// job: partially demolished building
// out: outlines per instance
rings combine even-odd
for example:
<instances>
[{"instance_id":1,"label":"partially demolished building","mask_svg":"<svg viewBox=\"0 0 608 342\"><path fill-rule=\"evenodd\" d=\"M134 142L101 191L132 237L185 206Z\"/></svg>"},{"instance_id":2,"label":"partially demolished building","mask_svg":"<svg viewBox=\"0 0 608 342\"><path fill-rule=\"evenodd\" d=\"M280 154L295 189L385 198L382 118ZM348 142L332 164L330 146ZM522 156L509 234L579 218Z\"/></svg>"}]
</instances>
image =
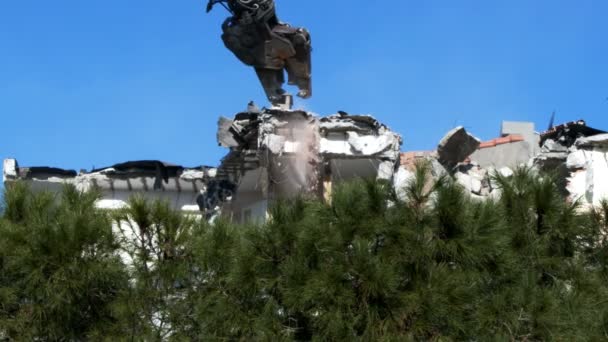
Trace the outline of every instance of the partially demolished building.
<instances>
[{"instance_id":1,"label":"partially demolished building","mask_svg":"<svg viewBox=\"0 0 608 342\"><path fill-rule=\"evenodd\" d=\"M370 116L341 114L320 118L308 112L272 109L257 110L253 109L236 115L234 119L220 118L218 136L218 142L231 150L218 167L218 176L231 181L236 187L235 198L223 206L223 213L238 222L264 219L272 202L278 199L287 198L296 194L306 194L328 199L334 184L357 177L391 179L400 158L401 137Z\"/></svg>"},{"instance_id":2,"label":"partially demolished building","mask_svg":"<svg viewBox=\"0 0 608 342\"><path fill-rule=\"evenodd\" d=\"M322 118L301 110L264 109L260 110L251 104L247 111L239 113L232 119L219 118L217 142L230 150L217 167L205 167L187 168L158 161L134 161L96 170L79 172L43 167L20 167L15 159L4 160L4 183L20 180L28 182L36 189L56 191L65 183L74 184L78 189L85 190L95 187L100 189L103 197L98 204L100 208L115 209L125 206L130 195L140 194L149 199L164 199L176 209L203 216L211 221L222 214L237 222L262 221L266 219L270 205L276 200L302 194L329 199L334 184L354 178L377 178L391 180L399 164L402 138L369 115L349 115L344 112Z\"/></svg>"},{"instance_id":3,"label":"partially demolished building","mask_svg":"<svg viewBox=\"0 0 608 342\"><path fill-rule=\"evenodd\" d=\"M401 165L395 179L395 188L403 187L413 176L413 167L416 161L422 159L431 161L434 175L450 174L475 197L482 198L499 195L500 191L491 180L491 175L496 172L506 176L512 175L514 169L520 166L525 166L541 171L552 172L556 177L562 192L571 201L579 201L583 208L599 205L602 199L608 199L608 133L588 126L583 119L556 126L545 132L539 133L535 132L533 123L523 122L503 122L500 137L488 141L482 142L468 133L462 126L449 132L440 142L436 151L406 152L402 154Z\"/></svg>"},{"instance_id":4,"label":"partially demolished building","mask_svg":"<svg viewBox=\"0 0 608 342\"><path fill-rule=\"evenodd\" d=\"M606 132L589 127L582 120L557 126L546 132L536 133L532 123L504 122L498 138L483 142L471 135L462 126L451 130L440 142L435 151L401 152L402 137L369 115L350 115L343 112L322 118L303 110L259 109L251 103L247 110L229 118L219 118L217 141L229 151L217 167L198 167L188 168L158 161L133 161L95 170L79 172L45 167L20 167L15 159L4 160L3 179L5 183L21 180L30 183L34 189L56 191L65 183L74 184L80 191L98 187L103 195L97 206L107 209L117 209L125 206L130 196L138 193L148 199L161 199L167 201L176 209L212 220L222 215L238 222L265 221L272 202L299 194L330 200L332 188L338 183L356 178L374 178L392 181L398 193L413 176L413 169L419 159L431 161L433 176L450 174L475 197L481 199L499 194L491 179L493 171L509 176L519 165L557 172L565 195L587 206L595 205L608 196L608 136Z\"/></svg>"},{"instance_id":5,"label":"partially demolished building","mask_svg":"<svg viewBox=\"0 0 608 342\"><path fill-rule=\"evenodd\" d=\"M5 184L18 180L27 182L31 188L37 191L47 190L53 192L59 191L64 184L71 184L81 191L86 191L96 187L100 191L102 198L97 204L98 208L109 209L120 209L127 205L128 198L134 194L139 194L147 199L161 199L171 204L173 208L186 212L198 214L203 210L211 209L230 195L225 192L215 179L218 169L209 167L187 168L158 161L138 161L128 162L90 171L77 171L46 167L20 167L15 159L4 159L3 180ZM202 197L201 192L207 195Z\"/></svg>"}]
</instances>

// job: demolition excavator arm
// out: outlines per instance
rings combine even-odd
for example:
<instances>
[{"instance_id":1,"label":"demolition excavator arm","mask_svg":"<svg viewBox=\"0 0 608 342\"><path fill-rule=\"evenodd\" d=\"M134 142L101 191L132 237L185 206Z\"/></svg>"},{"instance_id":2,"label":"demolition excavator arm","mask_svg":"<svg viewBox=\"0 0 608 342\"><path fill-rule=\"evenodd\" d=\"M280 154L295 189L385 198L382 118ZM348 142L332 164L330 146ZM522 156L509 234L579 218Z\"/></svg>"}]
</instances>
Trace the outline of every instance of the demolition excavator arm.
<instances>
[{"instance_id":1,"label":"demolition excavator arm","mask_svg":"<svg viewBox=\"0 0 608 342\"><path fill-rule=\"evenodd\" d=\"M222 39L226 47L243 63L254 68L269 100L274 105L291 106L291 96L282 88L285 81L284 72L287 72L287 84L297 86L299 90L298 96L302 98L308 98L312 96L311 72L311 36L305 28L295 28L279 21L276 15L274 0L209 0L207 7L207 12L211 11L218 4L224 7L231 15L222 24Z\"/></svg>"}]
</instances>

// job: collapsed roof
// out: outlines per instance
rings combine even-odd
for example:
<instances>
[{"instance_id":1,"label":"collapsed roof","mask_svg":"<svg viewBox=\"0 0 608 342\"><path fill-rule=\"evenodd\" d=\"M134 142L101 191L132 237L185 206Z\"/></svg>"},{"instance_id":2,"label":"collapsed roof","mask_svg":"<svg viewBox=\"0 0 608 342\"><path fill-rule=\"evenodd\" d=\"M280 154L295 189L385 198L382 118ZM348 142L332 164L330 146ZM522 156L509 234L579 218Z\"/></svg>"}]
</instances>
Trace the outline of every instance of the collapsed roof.
<instances>
[{"instance_id":1,"label":"collapsed roof","mask_svg":"<svg viewBox=\"0 0 608 342\"><path fill-rule=\"evenodd\" d=\"M541 146L549 139L563 142L563 145L570 146L579 138L592 136L605 133L607 132L587 126L586 122L582 119L576 121L568 122L554 127L540 134L540 144Z\"/></svg>"},{"instance_id":2,"label":"collapsed roof","mask_svg":"<svg viewBox=\"0 0 608 342\"><path fill-rule=\"evenodd\" d=\"M218 170L218 175L234 182L237 186L235 200L230 204L228 209L237 220L249 216L248 212L252 212L268 205L269 201L301 193L324 198L330 191L331 183L357 177L366 177L391 179L398 164L401 142L401 137L369 115L350 115L343 112L325 117L319 117L309 112L299 110L265 109L259 110L254 106L250 105L247 111L236 114L233 119L221 118L218 123L218 142L221 146L228 147L230 151L222 160Z\"/></svg>"},{"instance_id":3,"label":"collapsed roof","mask_svg":"<svg viewBox=\"0 0 608 342\"><path fill-rule=\"evenodd\" d=\"M239 221L266 217L269 205L275 200L301 194L329 200L333 184L359 177L391 180L398 190L411 176L417 160L424 159L431 161L433 175L450 174L475 196L483 197L497 194L489 176L495 170L508 176L517 165L527 165L559 172L562 188L572 199L583 198L592 205L608 194L608 133L587 126L583 120L561 124L544 133L536 133L532 123L504 122L499 138L483 142L471 135L462 127L456 127L443 138L435 151L401 153L402 137L370 115L352 115L342 112L322 118L303 110L260 109L250 104L247 110L236 114L233 118L219 118L217 141L229 151L217 167L200 166L190 168L154 160L131 161L89 171L77 171L48 167L20 167L14 159L4 160L4 181L26 180L37 188L53 190L65 183L73 184L83 191L95 187L103 190L100 207L112 209L122 207L133 192L142 193L150 198L159 198L170 201L176 209L201 214L210 220L222 214Z\"/></svg>"},{"instance_id":4,"label":"collapsed roof","mask_svg":"<svg viewBox=\"0 0 608 342\"><path fill-rule=\"evenodd\" d=\"M49 167L20 167L15 159L5 159L3 177L5 183L17 180L28 181L34 188L44 190L56 190L64 184L73 184L80 190L85 191L94 188L100 189L104 199L101 203L101 207L107 206L112 209L124 205L129 196L128 192L142 192L155 191L167 193L190 193L190 196L183 196L177 203L178 208L187 211L197 211L201 209L198 204L201 191L206 191L210 184L216 182L217 168L203 166L190 168L155 160L131 161L89 171L83 171L79 173L75 171Z\"/></svg>"},{"instance_id":5,"label":"collapsed roof","mask_svg":"<svg viewBox=\"0 0 608 342\"><path fill-rule=\"evenodd\" d=\"M154 160L130 161L102 168L79 172L48 167L19 167L15 159L6 160L4 166L4 181L8 182L20 179L27 181L40 188L55 189L65 183L73 184L83 191L97 186L103 193L102 207L114 208L123 206L132 192L144 193L156 198L160 197L175 202L175 207L187 211L200 211L208 218L217 217L222 211L234 216L244 218L256 210L261 217L267 209L270 201L299 194L305 194L322 197L330 193L331 184L357 177L365 177L391 179L399 163L402 138L370 115L352 115L342 112L325 117L319 117L310 112L299 110L259 109L251 103L247 110L236 114L232 119L219 118L217 137L218 143L229 150L217 168L204 166L190 168Z\"/></svg>"},{"instance_id":6,"label":"collapsed roof","mask_svg":"<svg viewBox=\"0 0 608 342\"><path fill-rule=\"evenodd\" d=\"M587 126L583 119L559 125L543 133L534 133L534 124L523 122L502 122L501 137L476 144L475 139L460 127L455 128L446 135L439 144L437 151L406 152L401 155L401 166L394 181L397 189L402 188L413 176L413 169L417 161L422 160L431 161L433 177L449 173L474 197L482 198L499 194L500 190L492 180L492 174L497 172L505 176L511 175L516 167L525 166L541 171L551 172L555 177L559 190L572 201L579 201L583 208L599 204L602 199L608 198L608 135L604 131Z\"/></svg>"}]
</instances>

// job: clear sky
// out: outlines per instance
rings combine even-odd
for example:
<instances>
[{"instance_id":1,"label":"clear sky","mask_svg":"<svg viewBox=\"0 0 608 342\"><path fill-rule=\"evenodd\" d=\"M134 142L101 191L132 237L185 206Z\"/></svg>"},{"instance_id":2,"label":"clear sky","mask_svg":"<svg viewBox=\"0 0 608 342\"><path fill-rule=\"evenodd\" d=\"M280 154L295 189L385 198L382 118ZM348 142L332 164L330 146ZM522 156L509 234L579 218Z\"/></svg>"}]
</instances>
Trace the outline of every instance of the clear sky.
<instances>
[{"instance_id":1,"label":"clear sky","mask_svg":"<svg viewBox=\"0 0 608 342\"><path fill-rule=\"evenodd\" d=\"M443 134L456 125L462 125L484 140L497 136L501 120L535 121L538 130L546 129L552 110L557 112L556 123L584 118L593 127L608 129L608 0L516 0L502 1L472 0L376 1L350 0L276 0L280 20L310 29L313 41L313 74L314 98L296 104L323 115L342 111L372 114L404 136L403 150L433 149ZM220 38L220 25L227 13L219 7L209 15L204 14L205 0L0 0L0 158L15 157L23 166L55 166L78 169L107 166L128 160L157 159L189 166L217 164L226 151L216 145L215 134L218 115L230 116L245 107L249 99L266 106L265 96L252 69L245 67L224 47Z\"/></svg>"}]
</instances>

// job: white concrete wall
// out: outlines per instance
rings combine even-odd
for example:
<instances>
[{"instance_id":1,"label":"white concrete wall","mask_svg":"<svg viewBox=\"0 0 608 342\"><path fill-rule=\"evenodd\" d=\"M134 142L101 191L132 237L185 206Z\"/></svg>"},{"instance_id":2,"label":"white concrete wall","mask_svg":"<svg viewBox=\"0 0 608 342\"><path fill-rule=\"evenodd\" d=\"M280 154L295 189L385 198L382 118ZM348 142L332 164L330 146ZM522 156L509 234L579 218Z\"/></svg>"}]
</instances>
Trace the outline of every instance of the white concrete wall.
<instances>
[{"instance_id":1,"label":"white concrete wall","mask_svg":"<svg viewBox=\"0 0 608 342\"><path fill-rule=\"evenodd\" d=\"M498 145L493 147L488 147L477 150L470 156L471 160L479 164L481 167L486 168L492 167L498 169L503 167L516 168L522 164L527 164L530 159L534 156L534 152L529 143L525 141L521 141Z\"/></svg>"},{"instance_id":2,"label":"white concrete wall","mask_svg":"<svg viewBox=\"0 0 608 342\"><path fill-rule=\"evenodd\" d=\"M583 146L579 145L578 149L574 150L568 155L567 166L571 172L567 189L570 193L570 200L580 200L584 206L596 206L600 204L602 200L608 200L608 135L606 135L606 146Z\"/></svg>"},{"instance_id":3,"label":"white concrete wall","mask_svg":"<svg viewBox=\"0 0 608 342\"><path fill-rule=\"evenodd\" d=\"M126 206L130 197L135 196L140 196L149 201L161 200L168 203L172 209L187 212L200 213L200 209L196 202L196 199L199 193L189 192L161 191L128 191L120 190L112 191L104 190L102 193L103 198L98 203L98 207L108 209L116 209Z\"/></svg>"},{"instance_id":4,"label":"white concrete wall","mask_svg":"<svg viewBox=\"0 0 608 342\"><path fill-rule=\"evenodd\" d=\"M265 222L268 217L269 200L262 196L261 192L241 192L236 195L233 201L227 206L225 214L231 214L233 221L239 223L260 223Z\"/></svg>"}]
</instances>

